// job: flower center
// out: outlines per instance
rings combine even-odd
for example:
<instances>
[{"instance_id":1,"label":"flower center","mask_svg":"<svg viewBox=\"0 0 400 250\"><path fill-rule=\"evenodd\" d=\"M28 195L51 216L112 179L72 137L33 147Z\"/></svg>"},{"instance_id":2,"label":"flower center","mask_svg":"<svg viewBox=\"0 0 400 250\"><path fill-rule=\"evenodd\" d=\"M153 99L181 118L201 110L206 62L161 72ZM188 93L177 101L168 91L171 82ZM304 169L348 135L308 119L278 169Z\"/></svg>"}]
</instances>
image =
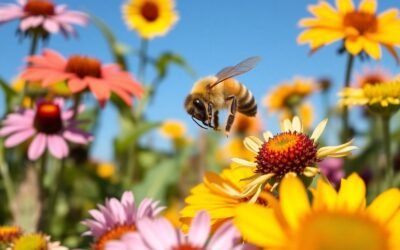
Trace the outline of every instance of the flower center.
<instances>
[{"instance_id":1,"label":"flower center","mask_svg":"<svg viewBox=\"0 0 400 250\"><path fill-rule=\"evenodd\" d=\"M313 166L318 161L317 156L317 148L314 144L314 141L304 134L296 132L284 132L273 137L263 144L256 158L257 167L256 172L262 174L275 173L276 178L280 179L290 172L294 172L300 175L307 166Z\"/></svg>"},{"instance_id":2,"label":"flower center","mask_svg":"<svg viewBox=\"0 0 400 250\"><path fill-rule=\"evenodd\" d=\"M141 9L141 14L147 22L154 22L159 16L159 11L158 7L155 3L148 1L144 3Z\"/></svg>"},{"instance_id":3,"label":"flower center","mask_svg":"<svg viewBox=\"0 0 400 250\"><path fill-rule=\"evenodd\" d=\"M92 58L83 56L75 55L76 56L71 56L68 60L65 71L67 72L76 74L79 78L84 78L88 76L98 78L102 77L101 76L101 64L99 60Z\"/></svg>"},{"instance_id":4,"label":"flower center","mask_svg":"<svg viewBox=\"0 0 400 250\"><path fill-rule=\"evenodd\" d=\"M29 0L25 5L23 10L31 15L43 15L45 16L54 15L55 11L54 8L54 4L49 1L43 0Z\"/></svg>"},{"instance_id":5,"label":"flower center","mask_svg":"<svg viewBox=\"0 0 400 250\"><path fill-rule=\"evenodd\" d=\"M353 11L355 12L351 12L347 13L344 17L343 24L346 27L352 27L356 29L361 35L366 33L367 32L374 32L377 30L378 22L376 16L370 13L363 12L357 11Z\"/></svg>"},{"instance_id":6,"label":"flower center","mask_svg":"<svg viewBox=\"0 0 400 250\"><path fill-rule=\"evenodd\" d=\"M400 96L400 82L388 82L386 83L382 83L368 84L363 87L364 95L368 98L370 99L375 98L399 98Z\"/></svg>"},{"instance_id":7,"label":"flower center","mask_svg":"<svg viewBox=\"0 0 400 250\"><path fill-rule=\"evenodd\" d=\"M329 250L340 249L345 249L382 250L389 249L389 242L388 244L389 235L388 231L376 222L371 220L370 218L359 215L344 214L329 212L320 212L306 217L304 222L299 224L302 226L300 227L295 241L298 245L298 249L325 249Z\"/></svg>"},{"instance_id":8,"label":"flower center","mask_svg":"<svg viewBox=\"0 0 400 250\"><path fill-rule=\"evenodd\" d=\"M385 82L387 80L385 79L379 75L371 75L373 74L366 76L363 80L361 84L361 87L363 87L367 85L368 84L373 85Z\"/></svg>"},{"instance_id":9,"label":"flower center","mask_svg":"<svg viewBox=\"0 0 400 250\"><path fill-rule=\"evenodd\" d=\"M54 134L59 132L63 127L60 108L59 106L50 102L42 102L37 105L37 109L36 112L34 119L34 126L37 130L38 131L47 134Z\"/></svg>"},{"instance_id":10,"label":"flower center","mask_svg":"<svg viewBox=\"0 0 400 250\"><path fill-rule=\"evenodd\" d=\"M185 243L185 244L173 247L172 250L203 250L203 248L196 247L189 244L190 243Z\"/></svg>"},{"instance_id":11,"label":"flower center","mask_svg":"<svg viewBox=\"0 0 400 250\"><path fill-rule=\"evenodd\" d=\"M12 250L48 250L48 244L46 239L44 235L38 234L28 234L30 235L25 235L16 240L13 245Z\"/></svg>"},{"instance_id":12,"label":"flower center","mask_svg":"<svg viewBox=\"0 0 400 250\"><path fill-rule=\"evenodd\" d=\"M115 227L104 234L92 245L92 249L95 250L104 250L106 245L108 241L113 240L117 240L121 238L121 236L128 232L132 232L136 231L136 227L133 225L121 225Z\"/></svg>"},{"instance_id":13,"label":"flower center","mask_svg":"<svg viewBox=\"0 0 400 250\"><path fill-rule=\"evenodd\" d=\"M3 243L8 243L14 240L22 235L22 232L20 228L19 227L11 226L4 226L0 227L0 246L2 242Z\"/></svg>"}]
</instances>

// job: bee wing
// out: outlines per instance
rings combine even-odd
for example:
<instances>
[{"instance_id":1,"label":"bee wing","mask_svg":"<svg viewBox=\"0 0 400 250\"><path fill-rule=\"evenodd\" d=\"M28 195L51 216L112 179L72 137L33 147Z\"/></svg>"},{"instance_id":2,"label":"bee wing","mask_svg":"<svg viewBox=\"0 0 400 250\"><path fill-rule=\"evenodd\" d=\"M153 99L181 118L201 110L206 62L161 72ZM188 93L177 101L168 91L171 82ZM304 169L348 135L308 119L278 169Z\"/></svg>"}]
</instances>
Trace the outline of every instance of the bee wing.
<instances>
[{"instance_id":1,"label":"bee wing","mask_svg":"<svg viewBox=\"0 0 400 250\"><path fill-rule=\"evenodd\" d=\"M255 67L261 59L260 57L256 56L254 56L246 59L234 66L230 66L226 67L219 71L216 75L217 79L216 82L210 87L213 87L219 83L229 78L243 74L249 71Z\"/></svg>"}]
</instances>

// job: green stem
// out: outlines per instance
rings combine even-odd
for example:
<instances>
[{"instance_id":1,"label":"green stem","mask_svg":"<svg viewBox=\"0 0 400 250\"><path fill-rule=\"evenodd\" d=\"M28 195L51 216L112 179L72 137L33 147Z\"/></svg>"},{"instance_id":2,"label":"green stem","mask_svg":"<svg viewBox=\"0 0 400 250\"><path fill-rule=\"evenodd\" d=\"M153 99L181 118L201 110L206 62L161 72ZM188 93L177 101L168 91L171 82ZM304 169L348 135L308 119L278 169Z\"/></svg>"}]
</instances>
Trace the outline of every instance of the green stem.
<instances>
[{"instance_id":1,"label":"green stem","mask_svg":"<svg viewBox=\"0 0 400 250\"><path fill-rule=\"evenodd\" d=\"M349 114L348 107L346 106L343 107L342 119L343 127L342 134L342 138L341 138L343 143L349 140L350 133L349 118ZM350 85L350 83L351 75L354 63L354 55L353 55L349 53L347 63L345 75L344 87L349 87Z\"/></svg>"},{"instance_id":2,"label":"green stem","mask_svg":"<svg viewBox=\"0 0 400 250\"><path fill-rule=\"evenodd\" d=\"M147 56L148 44L148 40L142 38L140 46L139 59L138 77L139 81L143 83L145 81L145 77L147 62Z\"/></svg>"},{"instance_id":3,"label":"green stem","mask_svg":"<svg viewBox=\"0 0 400 250\"><path fill-rule=\"evenodd\" d=\"M14 186L8 168L8 164L7 164L1 160L0 165L0 173L3 179L4 185L4 186L9 203L8 203L11 209L11 204L14 200L15 195Z\"/></svg>"},{"instance_id":4,"label":"green stem","mask_svg":"<svg viewBox=\"0 0 400 250\"><path fill-rule=\"evenodd\" d=\"M36 54L37 48L38 46L39 36L35 31L33 35L32 34L32 39L30 48L29 52L29 56ZM24 98L27 96L29 89L29 85L28 81L25 81L24 87L23 90L21 97L20 103L22 106ZM29 67L29 64L28 65Z\"/></svg>"},{"instance_id":5,"label":"green stem","mask_svg":"<svg viewBox=\"0 0 400 250\"><path fill-rule=\"evenodd\" d=\"M41 205L41 211L39 219L38 230L45 232L46 230L47 218L47 211L46 200L47 202L46 196L47 198L45 183L45 177L47 165L48 156L47 149L46 151L42 157L39 167L38 171L39 173L39 193L40 191L39 197Z\"/></svg>"},{"instance_id":6,"label":"green stem","mask_svg":"<svg viewBox=\"0 0 400 250\"><path fill-rule=\"evenodd\" d=\"M386 162L385 177L386 175L385 182L386 180L390 186L391 184L394 176L394 172L392 159L391 154L391 147L390 126L390 116L382 116L382 122L384 151L385 153Z\"/></svg>"},{"instance_id":7,"label":"green stem","mask_svg":"<svg viewBox=\"0 0 400 250\"><path fill-rule=\"evenodd\" d=\"M79 93L75 95L74 98L73 113L73 117L71 118L76 118L79 112L79 108L81 100L81 95L83 94Z\"/></svg>"},{"instance_id":8,"label":"green stem","mask_svg":"<svg viewBox=\"0 0 400 250\"><path fill-rule=\"evenodd\" d=\"M137 143L136 141L132 143L128 150L128 155L126 164L125 169L125 173L123 181L123 186L125 189L129 189L131 188L131 184L133 180L135 177L135 171L137 167L137 151L138 153L137 147Z\"/></svg>"},{"instance_id":9,"label":"green stem","mask_svg":"<svg viewBox=\"0 0 400 250\"><path fill-rule=\"evenodd\" d=\"M57 202L58 196L63 184L63 178L65 171L65 159L62 159L60 162L60 168L58 172L57 176L53 185L54 186L54 190L52 193L49 201L48 216L53 219L55 216L55 209Z\"/></svg>"}]
</instances>

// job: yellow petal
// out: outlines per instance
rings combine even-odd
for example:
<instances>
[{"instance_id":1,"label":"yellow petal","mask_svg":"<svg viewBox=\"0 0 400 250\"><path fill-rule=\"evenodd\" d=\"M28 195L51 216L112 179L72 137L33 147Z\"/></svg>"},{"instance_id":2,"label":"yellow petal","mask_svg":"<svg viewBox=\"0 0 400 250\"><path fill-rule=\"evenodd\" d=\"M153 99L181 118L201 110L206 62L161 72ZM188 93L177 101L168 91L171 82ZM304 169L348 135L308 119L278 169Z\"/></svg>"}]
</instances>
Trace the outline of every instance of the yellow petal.
<instances>
[{"instance_id":1,"label":"yellow petal","mask_svg":"<svg viewBox=\"0 0 400 250\"><path fill-rule=\"evenodd\" d=\"M287 221L290 226L295 229L299 226L300 221L306 213L310 210L310 206L305 188L302 182L296 177L292 175L286 175L283 179L280 186L281 209L283 214Z\"/></svg>"},{"instance_id":2,"label":"yellow petal","mask_svg":"<svg viewBox=\"0 0 400 250\"><path fill-rule=\"evenodd\" d=\"M371 41L367 39L365 39L364 42L364 46L365 52L373 58L373 59L378 60L381 58L381 49L378 43L376 42Z\"/></svg>"},{"instance_id":3,"label":"yellow petal","mask_svg":"<svg viewBox=\"0 0 400 250\"><path fill-rule=\"evenodd\" d=\"M283 245L287 240L281 225L275 215L272 209L253 204L244 204L239 206L236 210L236 215L234 219L234 223L243 236L243 238L250 242L259 246L266 247L279 247Z\"/></svg>"},{"instance_id":4,"label":"yellow petal","mask_svg":"<svg viewBox=\"0 0 400 250\"><path fill-rule=\"evenodd\" d=\"M350 12L354 10L354 5L352 0L336 0L336 5L338 8L339 12L344 13L346 13Z\"/></svg>"},{"instance_id":5,"label":"yellow petal","mask_svg":"<svg viewBox=\"0 0 400 250\"><path fill-rule=\"evenodd\" d=\"M319 123L313 132L310 138L314 140L315 143L317 141L324 130L327 124L328 120L329 119L325 119Z\"/></svg>"},{"instance_id":6,"label":"yellow petal","mask_svg":"<svg viewBox=\"0 0 400 250\"><path fill-rule=\"evenodd\" d=\"M376 198L374 200L367 209L367 212L371 214L375 218L384 223L385 223L399 210L400 204L400 190L395 188L394 188L387 190L381 194Z\"/></svg>"},{"instance_id":7,"label":"yellow petal","mask_svg":"<svg viewBox=\"0 0 400 250\"><path fill-rule=\"evenodd\" d=\"M377 4L375 0L363 0L362 2L361 0L359 7L359 11L361 11L367 13L375 14L377 8Z\"/></svg>"},{"instance_id":8,"label":"yellow petal","mask_svg":"<svg viewBox=\"0 0 400 250\"><path fill-rule=\"evenodd\" d=\"M337 193L333 187L328 183L324 181L323 181L321 177L317 184L316 190L313 191L313 197L314 197L312 205L314 210L315 209L317 210L322 209L327 209L329 210L334 209L336 202L337 197Z\"/></svg>"},{"instance_id":9,"label":"yellow petal","mask_svg":"<svg viewBox=\"0 0 400 250\"><path fill-rule=\"evenodd\" d=\"M390 221L388 225L388 229L391 233L392 247L392 249L400 249L400 229L399 231L400 225L400 211L397 211L393 218Z\"/></svg>"},{"instance_id":10,"label":"yellow petal","mask_svg":"<svg viewBox=\"0 0 400 250\"><path fill-rule=\"evenodd\" d=\"M348 212L357 211L364 208L366 202L365 197L366 189L365 184L361 178L355 173L354 173L346 179L342 179L340 188L337 199L336 206L339 210L350 211Z\"/></svg>"},{"instance_id":11,"label":"yellow petal","mask_svg":"<svg viewBox=\"0 0 400 250\"><path fill-rule=\"evenodd\" d=\"M358 37L354 38L347 38L345 41L345 47L347 51L353 55L357 55L358 54L362 51L364 43L364 39L361 37Z\"/></svg>"}]
</instances>

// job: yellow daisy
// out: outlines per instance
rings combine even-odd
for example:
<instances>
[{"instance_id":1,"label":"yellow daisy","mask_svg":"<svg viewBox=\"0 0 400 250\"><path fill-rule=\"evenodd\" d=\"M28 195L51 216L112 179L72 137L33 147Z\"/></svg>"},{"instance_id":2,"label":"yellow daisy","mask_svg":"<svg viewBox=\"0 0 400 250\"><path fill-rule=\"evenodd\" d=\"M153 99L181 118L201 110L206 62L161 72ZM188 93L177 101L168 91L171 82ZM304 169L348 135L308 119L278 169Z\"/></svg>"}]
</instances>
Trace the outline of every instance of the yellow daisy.
<instances>
[{"instance_id":1,"label":"yellow daisy","mask_svg":"<svg viewBox=\"0 0 400 250\"><path fill-rule=\"evenodd\" d=\"M288 109L292 109L299 105L306 97L310 95L316 90L315 85L313 81L309 79L295 78L292 82L279 84L275 90L271 91L269 95L264 98L264 105L268 108L270 112L276 111L280 111Z\"/></svg>"},{"instance_id":2,"label":"yellow daisy","mask_svg":"<svg viewBox=\"0 0 400 250\"><path fill-rule=\"evenodd\" d=\"M185 135L186 131L186 127L184 123L179 121L172 120L168 120L163 123L159 131L161 135L165 137L173 140L174 139L182 138Z\"/></svg>"},{"instance_id":3,"label":"yellow daisy","mask_svg":"<svg viewBox=\"0 0 400 250\"><path fill-rule=\"evenodd\" d=\"M389 115L397 111L400 107L400 81L392 81L392 82L369 84L365 84L362 88L344 88L339 94L342 98L339 104L351 106L358 105L366 105L372 111L379 114L385 114Z\"/></svg>"},{"instance_id":4,"label":"yellow daisy","mask_svg":"<svg viewBox=\"0 0 400 250\"><path fill-rule=\"evenodd\" d=\"M0 245L3 244L9 243L20 237L22 234L22 229L16 226L0 226Z\"/></svg>"},{"instance_id":5,"label":"yellow daisy","mask_svg":"<svg viewBox=\"0 0 400 250\"><path fill-rule=\"evenodd\" d=\"M242 114L241 113L237 113L235 118L235 122L232 126L231 130L231 134L241 134L239 135L247 134L258 133L261 129L261 120L259 116L254 117L250 117Z\"/></svg>"},{"instance_id":6,"label":"yellow daisy","mask_svg":"<svg viewBox=\"0 0 400 250\"><path fill-rule=\"evenodd\" d=\"M346 179L342 179L341 187L338 192L330 185L320 180L317 185L316 189L312 191L314 197L311 205L309 201L306 190L303 184L297 177L290 175L283 179L280 189L280 199L273 208L267 208L254 204L242 204L236 211L234 222L244 238L250 242L266 249L294 250L301 249L313 250L332 249L392 250L400 249L400 190L393 188L381 193L367 208L365 196L366 188L362 179L355 173Z\"/></svg>"},{"instance_id":7,"label":"yellow daisy","mask_svg":"<svg viewBox=\"0 0 400 250\"><path fill-rule=\"evenodd\" d=\"M142 38L147 39L151 39L157 36L162 36L166 34L178 20L178 16L174 9L175 5L174 0L130 0L125 4L123 5L122 9L125 21L129 28L137 31Z\"/></svg>"},{"instance_id":8,"label":"yellow daisy","mask_svg":"<svg viewBox=\"0 0 400 250\"><path fill-rule=\"evenodd\" d=\"M250 151L257 154L255 161L249 161L239 158L233 158L232 161L243 166L250 168L255 174L251 177L252 181L246 185L243 194L245 196L252 195L256 198L266 184L270 184L273 191L284 176L289 173L294 173L298 175L303 175L307 177L312 177L319 173L319 169L316 166L317 162L327 157L342 157L350 155L352 150L358 148L353 146L351 141L345 143L337 146L329 146L318 148L318 139L327 125L327 119L323 120L316 128L310 136L303 132L303 127L298 117L294 117L292 121L286 119L281 125L282 132L274 136L269 130L263 134L264 142L254 136L245 137L244 143L245 147Z\"/></svg>"},{"instance_id":9,"label":"yellow daisy","mask_svg":"<svg viewBox=\"0 0 400 250\"><path fill-rule=\"evenodd\" d=\"M300 44L309 43L312 51L339 40L343 40L345 49L352 55L357 55L363 51L374 59L381 59L381 44L398 60L399 60L395 47L400 45L400 33L396 31L400 30L400 19L398 9L394 8L388 10L378 15L376 13L378 3L374 0L362 0L356 10L352 0L336 0L336 9L325 1L320 1L318 4L309 6L309 11L315 16L312 18L307 18L300 20L300 26L308 28L298 36L298 41Z\"/></svg>"},{"instance_id":10,"label":"yellow daisy","mask_svg":"<svg viewBox=\"0 0 400 250\"><path fill-rule=\"evenodd\" d=\"M211 172L207 172L202 183L196 186L191 190L191 194L185 199L186 205L180 212L183 222L187 223L201 210L206 210L210 214L213 225L218 225L233 217L235 209L239 204L249 202L251 197L244 197L240 194L243 192L245 185L249 182L245 180L252 176L253 172L249 169L245 168L227 168L219 175ZM267 191L269 187L267 186L263 191L255 202L265 205L268 197Z\"/></svg>"}]
</instances>

